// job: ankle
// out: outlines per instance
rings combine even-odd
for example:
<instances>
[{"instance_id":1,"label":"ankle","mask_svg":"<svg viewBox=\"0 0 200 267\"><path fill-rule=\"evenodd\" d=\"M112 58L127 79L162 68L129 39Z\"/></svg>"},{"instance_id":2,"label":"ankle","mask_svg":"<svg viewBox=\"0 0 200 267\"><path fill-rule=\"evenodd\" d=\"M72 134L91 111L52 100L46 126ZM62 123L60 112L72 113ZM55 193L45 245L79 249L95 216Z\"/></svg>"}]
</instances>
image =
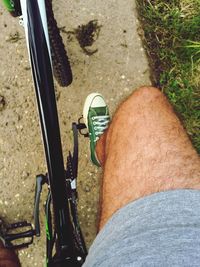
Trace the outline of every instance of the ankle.
<instances>
[{"instance_id":1,"label":"ankle","mask_svg":"<svg viewBox=\"0 0 200 267\"><path fill-rule=\"evenodd\" d=\"M95 150L96 152L97 157L102 167L105 165L106 156L105 155L106 140L107 136L107 129L100 137L98 141L97 142Z\"/></svg>"}]
</instances>

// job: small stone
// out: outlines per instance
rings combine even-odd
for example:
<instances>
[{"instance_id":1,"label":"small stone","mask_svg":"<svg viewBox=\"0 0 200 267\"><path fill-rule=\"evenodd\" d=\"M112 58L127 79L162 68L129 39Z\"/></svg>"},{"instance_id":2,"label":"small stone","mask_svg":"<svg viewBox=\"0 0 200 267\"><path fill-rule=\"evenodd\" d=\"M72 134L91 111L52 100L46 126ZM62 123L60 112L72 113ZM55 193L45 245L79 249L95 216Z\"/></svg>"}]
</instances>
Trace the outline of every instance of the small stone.
<instances>
[{"instance_id":1,"label":"small stone","mask_svg":"<svg viewBox=\"0 0 200 267\"><path fill-rule=\"evenodd\" d=\"M84 191L86 192L90 192L90 187L89 186L85 186Z\"/></svg>"}]
</instances>

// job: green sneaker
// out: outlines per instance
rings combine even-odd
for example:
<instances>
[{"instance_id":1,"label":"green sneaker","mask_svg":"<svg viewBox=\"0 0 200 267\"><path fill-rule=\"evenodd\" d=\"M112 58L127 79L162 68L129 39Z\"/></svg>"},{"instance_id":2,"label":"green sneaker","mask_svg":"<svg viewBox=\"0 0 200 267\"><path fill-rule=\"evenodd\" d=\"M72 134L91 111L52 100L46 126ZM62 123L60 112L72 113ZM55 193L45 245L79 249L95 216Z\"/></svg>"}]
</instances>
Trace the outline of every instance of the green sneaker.
<instances>
[{"instance_id":1,"label":"green sneaker","mask_svg":"<svg viewBox=\"0 0 200 267\"><path fill-rule=\"evenodd\" d=\"M110 120L110 118L108 108L102 95L98 93L93 93L89 95L88 95L85 102L83 112L83 116L84 122L88 130L90 140L90 144L91 160L95 165L99 167L101 166L96 154L95 147L96 149L96 144L100 137L108 127Z\"/></svg>"}]
</instances>

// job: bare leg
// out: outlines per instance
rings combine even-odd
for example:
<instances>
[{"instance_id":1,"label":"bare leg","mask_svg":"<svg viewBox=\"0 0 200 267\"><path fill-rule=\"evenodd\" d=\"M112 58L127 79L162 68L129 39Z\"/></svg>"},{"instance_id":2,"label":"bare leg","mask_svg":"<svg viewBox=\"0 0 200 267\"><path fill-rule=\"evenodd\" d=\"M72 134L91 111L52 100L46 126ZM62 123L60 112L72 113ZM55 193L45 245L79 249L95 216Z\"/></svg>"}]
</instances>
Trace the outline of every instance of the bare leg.
<instances>
[{"instance_id":1,"label":"bare leg","mask_svg":"<svg viewBox=\"0 0 200 267\"><path fill-rule=\"evenodd\" d=\"M99 159L102 164L104 172L102 186L102 194L100 224L101 229L112 214L116 211L130 202L153 193L167 190L184 188L193 189L200 189L200 160L198 154L194 149L179 120L165 97L158 89L150 87L143 87L134 92L118 109L107 132L102 137L97 144L96 151Z\"/></svg>"},{"instance_id":2,"label":"bare leg","mask_svg":"<svg viewBox=\"0 0 200 267\"><path fill-rule=\"evenodd\" d=\"M13 250L4 248L2 243L1 242L0 240L0 267L19 267L21 266L19 260L17 256Z\"/></svg>"}]
</instances>

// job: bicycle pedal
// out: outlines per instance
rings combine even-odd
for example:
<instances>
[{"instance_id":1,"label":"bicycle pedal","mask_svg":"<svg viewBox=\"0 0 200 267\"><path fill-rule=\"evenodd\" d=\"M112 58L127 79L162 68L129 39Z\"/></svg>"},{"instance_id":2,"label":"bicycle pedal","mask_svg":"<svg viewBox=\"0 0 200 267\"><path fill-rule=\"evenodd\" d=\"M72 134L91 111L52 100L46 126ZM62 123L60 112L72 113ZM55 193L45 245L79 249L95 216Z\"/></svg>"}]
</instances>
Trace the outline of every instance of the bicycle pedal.
<instances>
[{"instance_id":1,"label":"bicycle pedal","mask_svg":"<svg viewBox=\"0 0 200 267\"><path fill-rule=\"evenodd\" d=\"M26 221L24 221L20 222L14 223L6 227L6 232L4 237L5 247L7 248L16 249L20 249L28 247L29 245L33 243L33 238L35 234L35 230L33 228L31 224Z\"/></svg>"},{"instance_id":2,"label":"bicycle pedal","mask_svg":"<svg viewBox=\"0 0 200 267\"><path fill-rule=\"evenodd\" d=\"M78 120L78 124L76 124L78 130L80 134L84 136L85 137L89 137L89 133L87 132L86 132L81 131L87 129L86 125L84 125L86 124L80 121L84 118L83 117L82 115Z\"/></svg>"}]
</instances>

